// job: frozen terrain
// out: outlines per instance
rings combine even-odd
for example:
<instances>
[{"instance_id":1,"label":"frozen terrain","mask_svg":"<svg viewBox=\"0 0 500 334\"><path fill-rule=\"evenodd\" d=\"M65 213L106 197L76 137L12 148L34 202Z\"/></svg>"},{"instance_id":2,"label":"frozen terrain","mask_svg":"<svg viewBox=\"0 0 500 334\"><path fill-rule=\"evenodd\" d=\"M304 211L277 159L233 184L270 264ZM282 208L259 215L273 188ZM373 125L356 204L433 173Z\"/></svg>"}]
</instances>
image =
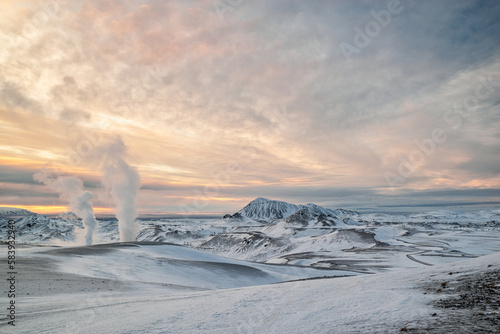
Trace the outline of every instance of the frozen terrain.
<instances>
[{"instance_id":1,"label":"frozen terrain","mask_svg":"<svg viewBox=\"0 0 500 334\"><path fill-rule=\"evenodd\" d=\"M261 285L314 277L336 277L354 275L359 275L359 273L341 270L322 269L307 267L262 264L229 259L181 246L171 244L143 243L123 243L99 245L87 247L75 247L53 248L42 253L48 255L57 261L59 270L63 272L127 282L138 282L150 284L161 284L165 286L173 286L177 289L181 287L187 289L223 289L255 285Z\"/></svg>"},{"instance_id":2,"label":"frozen terrain","mask_svg":"<svg viewBox=\"0 0 500 334\"><path fill-rule=\"evenodd\" d=\"M97 256L93 251L45 252L31 248L20 250L25 254L18 270L23 273L23 281L19 286L17 327L11 328L2 317L0 324L2 332L17 333L255 333L396 333L403 329L412 332L429 333L441 333L439 325L454 319L456 309L440 307L440 303L453 303L463 290L454 291L464 280L482 284L481 280L485 275L494 276L492 289L498 289L498 274L500 270L500 257L498 253L442 266L418 268L387 273L340 278L306 280L277 284L243 287L227 289L191 290L167 284L156 284L136 280L137 269L122 266L122 262L112 262L117 252L109 251L98 254L114 278L98 278L100 270L82 268L80 263L67 265L75 259L86 255ZM463 312L460 327L446 327L454 333L459 328L464 332L472 332L471 320L463 316L483 320L483 330L494 332L499 316L498 305L491 305L482 313ZM174 249L168 245L157 245L154 253L166 255ZM150 245L129 244L140 253L152 251ZM220 275L219 282L223 285L230 276ZM205 283L203 275L190 278ZM107 247L121 249L123 245L115 244ZM143 273L144 277L149 277L150 273ZM83 269L82 273L71 273Z\"/></svg>"},{"instance_id":3,"label":"frozen terrain","mask_svg":"<svg viewBox=\"0 0 500 334\"><path fill-rule=\"evenodd\" d=\"M401 330L420 333L456 332L459 327L465 332L495 330L500 328L498 297L500 265L500 209L466 212L443 210L412 214L361 212L338 209L332 210L312 204L298 205L258 198L239 211L217 219L175 219L157 218L140 220L141 230L136 242L118 243L117 220L101 218L94 234L95 245L84 247L82 222L70 212L60 217L48 217L24 210L4 208L0 211L0 233L5 237L8 219L14 219L17 237L17 268L19 280L16 289L17 327L8 326L5 314L0 314L0 332L25 333L222 333L395 333ZM6 255L7 249L4 243L0 249ZM0 280L5 281L5 274L2 270Z\"/></svg>"},{"instance_id":4,"label":"frozen terrain","mask_svg":"<svg viewBox=\"0 0 500 334\"><path fill-rule=\"evenodd\" d=\"M390 213L361 213L343 209L330 210L314 204L298 205L258 198L237 212L219 219L177 219L153 218L140 220L141 229L137 240L170 243L185 246L228 258L262 263L283 264L333 269L348 270L365 273L375 273L404 268L417 268L423 265L439 265L500 251L500 209L469 212L443 210L412 214ZM83 245L83 223L70 213L62 217L52 218L24 211L19 212L16 225L19 240L24 243L65 246ZM114 218L100 219L94 235L95 243L119 242L117 222ZM0 213L0 232L6 229L7 220Z\"/></svg>"}]
</instances>

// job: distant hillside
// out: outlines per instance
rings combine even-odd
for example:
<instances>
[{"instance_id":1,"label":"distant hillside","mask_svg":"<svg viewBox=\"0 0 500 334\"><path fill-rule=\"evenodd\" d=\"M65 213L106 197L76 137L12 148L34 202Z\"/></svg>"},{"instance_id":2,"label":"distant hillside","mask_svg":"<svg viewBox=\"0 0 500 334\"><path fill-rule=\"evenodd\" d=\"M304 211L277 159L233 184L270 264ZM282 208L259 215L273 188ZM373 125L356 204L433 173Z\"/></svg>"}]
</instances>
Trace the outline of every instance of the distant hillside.
<instances>
[{"instance_id":1,"label":"distant hillside","mask_svg":"<svg viewBox=\"0 0 500 334\"><path fill-rule=\"evenodd\" d=\"M312 203L305 205L298 205L276 200L272 200L260 197L252 201L243 208L234 214L224 216L225 219L231 218L235 219L240 218L246 218L259 221L271 222L277 220L285 219L289 217L297 214L301 211L310 215L319 215L331 217L339 217L347 215L351 216L357 214L357 212L341 209L331 210Z\"/></svg>"},{"instance_id":2,"label":"distant hillside","mask_svg":"<svg viewBox=\"0 0 500 334\"><path fill-rule=\"evenodd\" d=\"M36 214L28 210L18 208L10 207L0 207L0 216L26 216Z\"/></svg>"}]
</instances>

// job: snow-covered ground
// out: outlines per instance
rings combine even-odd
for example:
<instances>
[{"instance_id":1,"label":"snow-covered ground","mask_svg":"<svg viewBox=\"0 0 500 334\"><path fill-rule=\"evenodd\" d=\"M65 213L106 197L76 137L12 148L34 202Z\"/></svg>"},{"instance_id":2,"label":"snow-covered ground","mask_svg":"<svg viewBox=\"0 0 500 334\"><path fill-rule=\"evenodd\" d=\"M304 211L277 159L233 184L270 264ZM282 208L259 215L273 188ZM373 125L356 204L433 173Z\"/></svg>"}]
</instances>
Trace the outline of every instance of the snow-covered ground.
<instances>
[{"instance_id":1,"label":"snow-covered ground","mask_svg":"<svg viewBox=\"0 0 500 334\"><path fill-rule=\"evenodd\" d=\"M141 244L123 243L104 246L69 248L54 248L44 252L44 256L49 255L58 261L58 271L88 276L128 282L136 282L169 285L178 287L202 289L219 289L268 284L315 277L325 277L359 275L359 273L349 271L266 264L247 262L226 258L181 246L168 244Z\"/></svg>"},{"instance_id":2,"label":"snow-covered ground","mask_svg":"<svg viewBox=\"0 0 500 334\"><path fill-rule=\"evenodd\" d=\"M452 326L459 315L451 310L436 310L436 301L443 296L435 292L445 289L449 295L464 276L469 280L480 274L498 275L500 262L500 209L466 212L443 210L412 214L360 212L339 209L331 210L312 204L298 205L258 198L236 213L219 219L143 219L136 243L118 243L118 228L116 219L99 219L92 246L83 246L83 225L77 217L71 214L53 218L22 210L5 208L0 211L0 233L5 237L9 216L16 221L18 281L16 295L18 327L8 326L4 313L0 315L0 332L27 333L269 333L395 333L402 329L425 332L427 327L439 334L439 319ZM493 319L499 318L498 309L492 313L479 312ZM495 284L487 283L484 289L495 289ZM5 243L0 250L7 254ZM6 271L0 271L3 282Z\"/></svg>"},{"instance_id":3,"label":"snow-covered ground","mask_svg":"<svg viewBox=\"0 0 500 334\"><path fill-rule=\"evenodd\" d=\"M29 295L23 294L22 289L28 290L44 275L36 275L27 267L23 268L23 284L19 283L20 294L17 299L18 311L16 328L8 327L5 318L1 319L0 330L9 333L347 333L396 333L403 329L420 329L422 333L430 326L435 326L436 317L447 318L451 311L437 308L432 304L443 296L438 292L445 282L451 286L463 276L498 271L500 267L500 254L495 254L437 267L424 267L381 274L299 281L287 283L201 291L179 291L175 293L167 286L157 284L129 283L143 286L135 289L128 289L116 282L132 279L125 274L133 272L133 268L122 267L122 262L111 262L118 253L104 252L99 255L107 272L117 271L121 273L102 290L89 291L81 290L83 276L74 276L70 284L66 273L51 269L60 278L44 282L44 291L36 291ZM179 246L159 245L153 253L171 256L191 257ZM77 256L73 252L59 253L59 267L71 272L81 265L68 266ZM32 249L25 249L26 257L37 257L41 262L46 257L53 258L55 254L39 253ZM129 249L138 249L137 254L152 252L151 246L140 246ZM58 284L71 285L74 291L57 292ZM85 274L95 274L94 268ZM56 289L52 293L48 290L50 286ZM228 277L220 276L221 283Z\"/></svg>"},{"instance_id":4,"label":"snow-covered ground","mask_svg":"<svg viewBox=\"0 0 500 334\"><path fill-rule=\"evenodd\" d=\"M137 241L167 242L185 246L228 258L265 263L297 265L310 267L349 270L366 273L374 273L403 268L415 268L425 265L443 264L500 251L500 209L470 212L439 210L422 213L362 213L341 209L331 210L312 204L298 205L258 198L233 215L228 215L223 219L171 219L161 218L140 220L141 228ZM82 245L84 232L81 220L70 214L55 219L20 210L17 220L16 227L19 241L24 243L66 246ZM119 241L117 220L100 218L93 240L98 244ZM7 228L6 216L0 212L0 233ZM12 215L13 210L3 209Z\"/></svg>"}]
</instances>

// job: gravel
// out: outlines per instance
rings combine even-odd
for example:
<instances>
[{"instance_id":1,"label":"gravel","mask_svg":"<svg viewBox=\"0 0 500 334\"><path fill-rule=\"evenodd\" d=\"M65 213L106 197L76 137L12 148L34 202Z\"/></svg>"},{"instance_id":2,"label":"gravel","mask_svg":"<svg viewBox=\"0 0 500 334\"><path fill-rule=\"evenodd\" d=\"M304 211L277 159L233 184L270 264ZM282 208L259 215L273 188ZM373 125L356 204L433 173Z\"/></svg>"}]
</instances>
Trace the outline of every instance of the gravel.
<instances>
[{"instance_id":1,"label":"gravel","mask_svg":"<svg viewBox=\"0 0 500 334\"><path fill-rule=\"evenodd\" d=\"M422 319L418 322L401 328L401 332L416 333L500 333L500 270L490 267L484 272L473 274L462 275L453 272L449 273L449 280L444 280L425 287L426 293L434 297L433 305L435 312L426 319Z\"/></svg>"}]
</instances>

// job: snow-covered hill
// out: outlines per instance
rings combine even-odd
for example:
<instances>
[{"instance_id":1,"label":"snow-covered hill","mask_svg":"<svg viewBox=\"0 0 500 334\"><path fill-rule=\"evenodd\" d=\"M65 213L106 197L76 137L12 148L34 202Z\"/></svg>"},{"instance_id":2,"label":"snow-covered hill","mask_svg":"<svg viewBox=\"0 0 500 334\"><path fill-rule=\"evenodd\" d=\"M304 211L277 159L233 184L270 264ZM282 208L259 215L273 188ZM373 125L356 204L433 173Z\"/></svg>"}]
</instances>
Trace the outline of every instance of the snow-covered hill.
<instances>
[{"instance_id":1,"label":"snow-covered hill","mask_svg":"<svg viewBox=\"0 0 500 334\"><path fill-rule=\"evenodd\" d=\"M474 256L500 250L500 236L490 243L491 247L480 246L481 240L490 230L500 231L500 223L498 210L481 211L476 214L450 211L436 211L418 214L361 213L342 209L330 210L314 204L297 205L258 198L239 211L241 217L258 217L261 225L250 225L246 219L245 224L233 225L226 232L217 234L198 243L196 247L212 253L243 260L327 267L347 266L362 271L377 272L396 267L420 265L431 261L423 255L431 256L440 263L453 260L460 256ZM373 254L377 254L378 261L373 260ZM466 230L469 234L462 234ZM235 219L224 219L230 221Z\"/></svg>"},{"instance_id":2,"label":"snow-covered hill","mask_svg":"<svg viewBox=\"0 0 500 334\"><path fill-rule=\"evenodd\" d=\"M140 247L103 252L98 255L67 252L49 256L60 261L59 265L36 268L34 264L46 260L47 254L36 253L25 257L27 265L23 268L23 285L16 300L23 307L18 309L18 325L13 332L20 333L233 333L446 333L498 332L498 285L495 279L500 271L500 253L437 267L423 267L384 274L310 280L217 290L195 291L178 290L172 285L155 283L160 268L154 258L182 260L171 263L176 270L184 269L189 271L177 273L180 277L185 274L186 283L193 285L205 281L202 273L209 271L205 284L231 286L246 270L263 279L263 270L246 268L234 277L228 264L219 278L215 267L207 271L211 262L194 260L180 247ZM9 330L5 316L0 321L0 327ZM462 295L473 301L464 306ZM170 280L177 272L164 272ZM147 265L154 263L150 276ZM139 281L134 281L139 273L143 275ZM197 275L190 277L189 270ZM485 294L478 287L483 287Z\"/></svg>"},{"instance_id":3,"label":"snow-covered hill","mask_svg":"<svg viewBox=\"0 0 500 334\"><path fill-rule=\"evenodd\" d=\"M500 250L500 210L485 210L476 212L438 211L416 214L362 213L342 209L332 210L313 204L299 205L259 198L253 201L240 211L240 218L218 219L151 219L139 220L141 228L137 241L166 242L190 247L217 255L240 260L329 268L346 268L362 272L381 272L398 268L453 262L463 257L475 257ZM54 245L83 245L83 226L81 220L71 213L54 218L32 213L25 216L16 216L16 236L19 243ZM115 218L99 219L94 235L94 243L109 243L119 241L118 225ZM8 217L0 215L0 240L5 240Z\"/></svg>"},{"instance_id":4,"label":"snow-covered hill","mask_svg":"<svg viewBox=\"0 0 500 334\"><path fill-rule=\"evenodd\" d=\"M6 217L15 216L25 216L35 214L32 212L24 209L9 207L0 207L0 216Z\"/></svg>"},{"instance_id":5,"label":"snow-covered hill","mask_svg":"<svg viewBox=\"0 0 500 334\"><path fill-rule=\"evenodd\" d=\"M162 243L134 242L136 243L116 243L86 247L62 248L56 248L43 253L58 259L60 270L64 272L78 274L92 277L117 280L131 283L138 282L153 284L173 285L177 290L182 287L186 290L199 289L222 289L267 284L307 278L331 276L351 276L360 274L352 271L322 269L291 266L284 266L246 262L222 257L182 246Z\"/></svg>"},{"instance_id":6,"label":"snow-covered hill","mask_svg":"<svg viewBox=\"0 0 500 334\"><path fill-rule=\"evenodd\" d=\"M309 204L302 206L302 208L281 221L265 229L266 233L273 236L312 235L316 235L330 232L335 226L344 226L343 222L330 210L314 204Z\"/></svg>"},{"instance_id":7,"label":"snow-covered hill","mask_svg":"<svg viewBox=\"0 0 500 334\"><path fill-rule=\"evenodd\" d=\"M445 224L463 227L471 226L471 227L483 225L500 226L500 210L496 209L485 210L466 212L455 210L436 210L427 212L406 214L392 213L366 213L353 218L355 219L367 223L375 222L382 223L399 223L420 224L420 225L428 223L435 224Z\"/></svg>"},{"instance_id":8,"label":"snow-covered hill","mask_svg":"<svg viewBox=\"0 0 500 334\"><path fill-rule=\"evenodd\" d=\"M267 222L277 219L282 219L287 217L301 209L301 207L297 205L284 202L280 201L271 200L264 198L259 197L251 202L243 208L236 213L231 216L226 216L226 218L238 218L242 217Z\"/></svg>"},{"instance_id":9,"label":"snow-covered hill","mask_svg":"<svg viewBox=\"0 0 500 334\"><path fill-rule=\"evenodd\" d=\"M63 218L49 218L44 215L34 213L24 210L27 214L23 215L12 215L0 217L0 230L6 230L7 228L8 221L11 217L15 217L15 226L16 240L21 243L44 244L51 244L63 242L74 242L78 231L84 230L81 221L75 218L71 215L67 215ZM6 237L7 233L2 233L2 237Z\"/></svg>"},{"instance_id":10,"label":"snow-covered hill","mask_svg":"<svg viewBox=\"0 0 500 334\"><path fill-rule=\"evenodd\" d=\"M297 217L290 219L302 219L298 216L304 215L313 216L332 217L339 218L356 216L358 213L354 211L339 209L333 210L322 207L313 203L305 204L307 205L299 204L300 205L259 197L252 201L243 208L232 215L225 215L223 219L242 219L246 218L268 224L280 220L288 218L294 215Z\"/></svg>"}]
</instances>

